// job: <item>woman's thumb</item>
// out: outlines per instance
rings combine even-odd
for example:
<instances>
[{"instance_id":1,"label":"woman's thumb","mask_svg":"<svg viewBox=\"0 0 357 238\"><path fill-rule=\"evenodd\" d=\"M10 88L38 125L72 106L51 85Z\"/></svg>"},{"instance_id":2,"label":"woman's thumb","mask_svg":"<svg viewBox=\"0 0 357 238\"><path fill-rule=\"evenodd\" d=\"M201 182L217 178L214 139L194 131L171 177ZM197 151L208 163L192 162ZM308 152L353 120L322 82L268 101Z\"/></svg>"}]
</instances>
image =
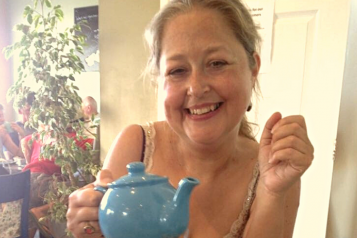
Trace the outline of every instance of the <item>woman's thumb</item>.
<instances>
[{"instance_id":1,"label":"woman's thumb","mask_svg":"<svg viewBox=\"0 0 357 238\"><path fill-rule=\"evenodd\" d=\"M272 134L272 132L271 132L274 126L282 117L282 116L279 112L275 112L268 120L265 125L264 129L261 136L260 142L260 146L266 146L271 144Z\"/></svg>"},{"instance_id":2,"label":"woman's thumb","mask_svg":"<svg viewBox=\"0 0 357 238\"><path fill-rule=\"evenodd\" d=\"M113 177L111 172L107 169L104 169L98 172L100 173L97 174L97 178L95 182L94 183L95 186L98 186L107 187L107 184L113 182Z\"/></svg>"}]
</instances>

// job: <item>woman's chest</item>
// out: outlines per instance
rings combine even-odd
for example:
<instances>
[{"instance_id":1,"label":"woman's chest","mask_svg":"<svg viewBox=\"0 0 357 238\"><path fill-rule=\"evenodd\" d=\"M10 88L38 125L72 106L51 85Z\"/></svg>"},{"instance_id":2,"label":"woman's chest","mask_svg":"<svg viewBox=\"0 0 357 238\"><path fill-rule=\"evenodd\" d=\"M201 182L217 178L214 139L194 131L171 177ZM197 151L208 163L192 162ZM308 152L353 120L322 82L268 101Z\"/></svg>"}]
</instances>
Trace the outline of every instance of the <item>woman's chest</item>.
<instances>
[{"instance_id":1,"label":"woman's chest","mask_svg":"<svg viewBox=\"0 0 357 238\"><path fill-rule=\"evenodd\" d=\"M196 238L201 237L213 238L218 237L222 238L229 233L234 223L236 223L240 215L244 209L245 202L248 194L248 184L237 182L236 188L222 185L221 187L215 186L211 187L208 185L204 185L193 192L190 202L189 235L188 237Z\"/></svg>"}]
</instances>

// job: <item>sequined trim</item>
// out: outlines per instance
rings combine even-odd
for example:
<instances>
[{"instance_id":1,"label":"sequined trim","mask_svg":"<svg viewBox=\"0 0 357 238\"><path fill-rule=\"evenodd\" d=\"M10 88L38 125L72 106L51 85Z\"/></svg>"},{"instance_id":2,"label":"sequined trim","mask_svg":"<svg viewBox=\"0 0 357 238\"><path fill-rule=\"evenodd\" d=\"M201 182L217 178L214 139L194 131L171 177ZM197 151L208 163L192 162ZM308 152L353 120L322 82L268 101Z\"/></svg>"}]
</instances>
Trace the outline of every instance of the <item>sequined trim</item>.
<instances>
[{"instance_id":1,"label":"sequined trim","mask_svg":"<svg viewBox=\"0 0 357 238\"><path fill-rule=\"evenodd\" d=\"M152 168L153 162L152 156L154 152L155 148L154 140L156 133L153 123L154 122L149 122L145 125L142 125L143 130L144 128L145 136L145 146L144 163L147 171L148 171Z\"/></svg>"},{"instance_id":2,"label":"sequined trim","mask_svg":"<svg viewBox=\"0 0 357 238\"><path fill-rule=\"evenodd\" d=\"M257 162L253 171L253 177L248 187L248 193L245 201L243 205L243 209L239 216L237 220L232 224L230 232L228 235L224 236L224 238L242 238L245 227L250 215L250 210L256 194L256 187L258 183L259 177L259 165Z\"/></svg>"}]
</instances>

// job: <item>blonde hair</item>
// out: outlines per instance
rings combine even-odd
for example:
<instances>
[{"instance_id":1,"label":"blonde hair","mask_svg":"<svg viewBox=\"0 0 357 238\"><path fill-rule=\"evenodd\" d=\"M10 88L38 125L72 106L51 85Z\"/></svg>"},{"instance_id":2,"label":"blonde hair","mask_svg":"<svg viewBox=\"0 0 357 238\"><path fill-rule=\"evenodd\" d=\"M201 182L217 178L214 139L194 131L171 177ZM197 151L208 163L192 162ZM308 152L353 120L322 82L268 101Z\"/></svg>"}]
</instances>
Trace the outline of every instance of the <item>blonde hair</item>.
<instances>
[{"instance_id":1,"label":"blonde hair","mask_svg":"<svg viewBox=\"0 0 357 238\"><path fill-rule=\"evenodd\" d=\"M257 28L248 10L240 0L171 0L156 14L146 29L145 34L146 41L150 51L150 55L147 64L146 73L151 75L154 80L156 80L159 74L160 69L159 64L161 53L162 39L164 28L168 21L181 14L184 14L198 8L214 10L221 14L236 37L238 41L242 44L248 57L249 65L251 69L255 67L257 63L254 57L254 52L260 52L260 46L261 38L257 30ZM242 120L239 134L243 135L251 139L255 140L252 128L245 115ZM254 87L254 91L259 91L259 85L257 80Z\"/></svg>"}]
</instances>

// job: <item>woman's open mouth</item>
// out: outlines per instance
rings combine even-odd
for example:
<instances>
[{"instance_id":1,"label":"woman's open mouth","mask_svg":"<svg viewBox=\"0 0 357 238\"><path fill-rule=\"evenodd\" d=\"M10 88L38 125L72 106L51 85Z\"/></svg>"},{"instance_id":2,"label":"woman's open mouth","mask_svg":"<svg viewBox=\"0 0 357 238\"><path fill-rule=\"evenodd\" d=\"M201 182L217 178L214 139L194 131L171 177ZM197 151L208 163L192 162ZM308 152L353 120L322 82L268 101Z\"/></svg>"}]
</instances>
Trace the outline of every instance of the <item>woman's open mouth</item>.
<instances>
[{"instance_id":1,"label":"woman's open mouth","mask_svg":"<svg viewBox=\"0 0 357 238\"><path fill-rule=\"evenodd\" d=\"M209 113L217 110L223 103L219 103L212 105L205 107L204 107L197 109L187 109L185 110L189 113L187 114L194 115L201 115Z\"/></svg>"}]
</instances>

